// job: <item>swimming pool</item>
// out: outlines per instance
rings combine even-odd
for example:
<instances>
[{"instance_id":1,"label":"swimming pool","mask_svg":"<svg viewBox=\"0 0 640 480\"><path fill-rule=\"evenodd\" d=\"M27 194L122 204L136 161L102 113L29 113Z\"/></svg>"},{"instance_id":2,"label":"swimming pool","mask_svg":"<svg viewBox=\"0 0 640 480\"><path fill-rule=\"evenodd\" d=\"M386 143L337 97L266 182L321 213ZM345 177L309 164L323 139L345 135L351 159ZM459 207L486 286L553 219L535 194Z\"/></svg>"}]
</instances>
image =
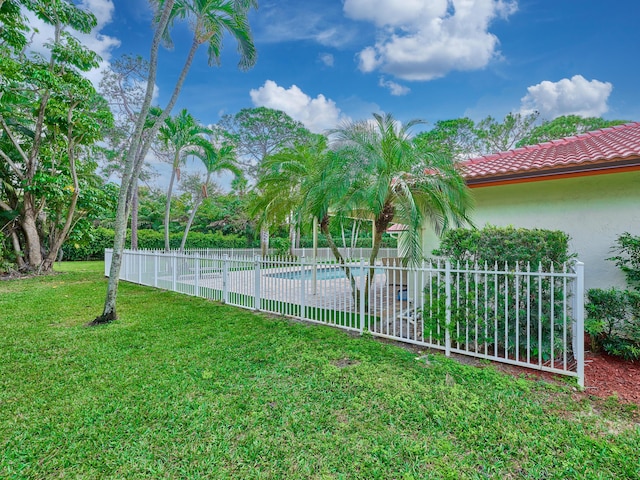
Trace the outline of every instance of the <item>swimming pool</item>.
<instances>
[{"instance_id":1,"label":"swimming pool","mask_svg":"<svg viewBox=\"0 0 640 480\"><path fill-rule=\"evenodd\" d=\"M330 267L328 268L325 267L316 269L316 276L317 280L325 280L346 278L344 270L339 267ZM296 270L297 271L282 272L266 274L267 277L293 280L302 278L303 272ZM362 276L363 274L361 267L351 267L352 276ZM304 280L312 280L313 270L309 268L304 270ZM379 274L384 273L383 268L376 268L374 273ZM368 272L368 266L363 269Z\"/></svg>"}]
</instances>

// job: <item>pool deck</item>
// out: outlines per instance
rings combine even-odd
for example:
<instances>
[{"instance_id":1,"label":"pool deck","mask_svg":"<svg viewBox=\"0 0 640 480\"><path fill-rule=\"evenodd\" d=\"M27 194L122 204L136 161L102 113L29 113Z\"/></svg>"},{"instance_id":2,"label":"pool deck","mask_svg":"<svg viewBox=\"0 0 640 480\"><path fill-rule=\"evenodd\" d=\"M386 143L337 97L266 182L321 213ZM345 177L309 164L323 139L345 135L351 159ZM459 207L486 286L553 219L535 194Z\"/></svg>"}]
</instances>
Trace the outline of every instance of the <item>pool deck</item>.
<instances>
[{"instance_id":1,"label":"pool deck","mask_svg":"<svg viewBox=\"0 0 640 480\"><path fill-rule=\"evenodd\" d=\"M267 311L272 310L270 302L304 306L308 308L317 308L322 310L354 313L358 311L357 304L352 295L352 289L347 278L343 277L339 278L316 279L315 288L313 280L306 278L302 279L282 278L290 274L301 273L299 268L264 268L260 270L259 284L256 280L256 272L252 269L229 271L226 288L230 299L230 304L244 304L248 298L255 297L257 287L263 305L267 307ZM412 339L421 340L421 321L416 319L410 302L399 298L399 292L402 287L397 285L387 285L387 277L385 273L376 273L371 288L366 315L380 319L371 328L377 332ZM224 288L222 275L219 271L201 274L198 282L199 286L222 292ZM180 276L179 283L193 287L195 283L194 275ZM360 277L355 277L355 281L360 283Z\"/></svg>"}]
</instances>

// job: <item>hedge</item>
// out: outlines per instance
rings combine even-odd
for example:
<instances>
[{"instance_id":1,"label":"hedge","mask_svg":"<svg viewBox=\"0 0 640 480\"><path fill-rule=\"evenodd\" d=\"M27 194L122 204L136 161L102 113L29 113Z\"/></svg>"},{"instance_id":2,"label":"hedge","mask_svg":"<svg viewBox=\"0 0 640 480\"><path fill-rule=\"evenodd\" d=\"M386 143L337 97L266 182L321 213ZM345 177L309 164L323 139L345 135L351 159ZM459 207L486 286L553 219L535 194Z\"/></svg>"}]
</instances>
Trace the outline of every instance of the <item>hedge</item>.
<instances>
[{"instance_id":1,"label":"hedge","mask_svg":"<svg viewBox=\"0 0 640 480\"><path fill-rule=\"evenodd\" d=\"M576 256L569 253L569 237L565 232L540 229L529 229L509 227L498 227L489 225L481 229L454 229L446 232L441 241L440 247L433 251L434 255L448 258L454 261L466 262L493 265L497 263L503 266L505 262L513 266L517 262L530 263L532 270L536 269L541 261L546 268L551 263L558 267Z\"/></svg>"},{"instance_id":2,"label":"hedge","mask_svg":"<svg viewBox=\"0 0 640 480\"><path fill-rule=\"evenodd\" d=\"M99 227L90 233L90 241L82 244L67 242L63 247L63 259L72 261L87 260L104 260L104 249L113 247L114 230ZM224 235L218 232L211 234L206 234L198 232L191 232L188 237L185 248L248 248L247 239L234 235ZM138 230L138 249L164 249L164 233L152 230ZM182 239L182 233L170 233L170 249L178 249ZM127 246L130 246L130 231L127 235Z\"/></svg>"}]
</instances>

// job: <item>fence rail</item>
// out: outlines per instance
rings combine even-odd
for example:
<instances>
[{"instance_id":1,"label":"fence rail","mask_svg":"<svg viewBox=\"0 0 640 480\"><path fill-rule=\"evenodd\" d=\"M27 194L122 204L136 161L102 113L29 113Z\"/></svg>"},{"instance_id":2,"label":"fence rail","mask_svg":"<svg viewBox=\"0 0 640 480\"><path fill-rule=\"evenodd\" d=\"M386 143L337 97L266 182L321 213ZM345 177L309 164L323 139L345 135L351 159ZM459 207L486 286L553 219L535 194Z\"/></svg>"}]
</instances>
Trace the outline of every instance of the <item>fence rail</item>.
<instances>
[{"instance_id":1,"label":"fence rail","mask_svg":"<svg viewBox=\"0 0 640 480\"><path fill-rule=\"evenodd\" d=\"M221 257L225 255L232 257L242 256L247 257L251 257L262 254L261 249L257 248L248 248L244 249L230 248L199 248L195 249L186 249L181 253L189 255L195 255L203 257ZM371 254L372 248L360 247L347 248L339 247L339 251L344 258L351 259L369 258ZM316 252L316 258L319 260L334 260L334 255L330 248L318 248ZM300 257L313 258L313 248L294 248L292 251L294 256ZM378 257L397 257L397 248L379 248ZM165 253L163 249L146 249L137 251L145 253L153 252L158 253ZM268 249L267 255L272 256L277 256L278 252L274 249Z\"/></svg>"},{"instance_id":2,"label":"fence rail","mask_svg":"<svg viewBox=\"0 0 640 480\"><path fill-rule=\"evenodd\" d=\"M120 279L223 302L234 306L288 316L359 332L368 331L375 336L442 350L448 355L455 353L576 377L580 386L584 385L584 296L583 263L564 264L560 270L520 264L488 265L453 265L447 261L423 262L417 267L406 267L396 258L384 258L372 266L362 259L339 265L301 257L269 257L190 252L127 251L123 253ZM105 250L105 275L109 274L112 250Z\"/></svg>"}]
</instances>

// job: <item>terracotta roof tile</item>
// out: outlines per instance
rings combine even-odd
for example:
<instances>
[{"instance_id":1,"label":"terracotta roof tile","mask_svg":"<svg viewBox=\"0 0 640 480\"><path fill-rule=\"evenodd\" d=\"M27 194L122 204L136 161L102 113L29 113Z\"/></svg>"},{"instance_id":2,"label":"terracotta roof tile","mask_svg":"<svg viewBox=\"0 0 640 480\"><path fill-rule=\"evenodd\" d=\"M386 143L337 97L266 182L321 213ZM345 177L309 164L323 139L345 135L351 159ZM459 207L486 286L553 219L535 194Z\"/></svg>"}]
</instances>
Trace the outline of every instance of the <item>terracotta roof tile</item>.
<instances>
[{"instance_id":1,"label":"terracotta roof tile","mask_svg":"<svg viewBox=\"0 0 640 480\"><path fill-rule=\"evenodd\" d=\"M634 122L548 142L467 160L460 163L465 178L469 181L508 176L514 176L539 172L547 173L574 167L586 168L590 165L599 165L629 159L640 158L640 122Z\"/></svg>"}]
</instances>

